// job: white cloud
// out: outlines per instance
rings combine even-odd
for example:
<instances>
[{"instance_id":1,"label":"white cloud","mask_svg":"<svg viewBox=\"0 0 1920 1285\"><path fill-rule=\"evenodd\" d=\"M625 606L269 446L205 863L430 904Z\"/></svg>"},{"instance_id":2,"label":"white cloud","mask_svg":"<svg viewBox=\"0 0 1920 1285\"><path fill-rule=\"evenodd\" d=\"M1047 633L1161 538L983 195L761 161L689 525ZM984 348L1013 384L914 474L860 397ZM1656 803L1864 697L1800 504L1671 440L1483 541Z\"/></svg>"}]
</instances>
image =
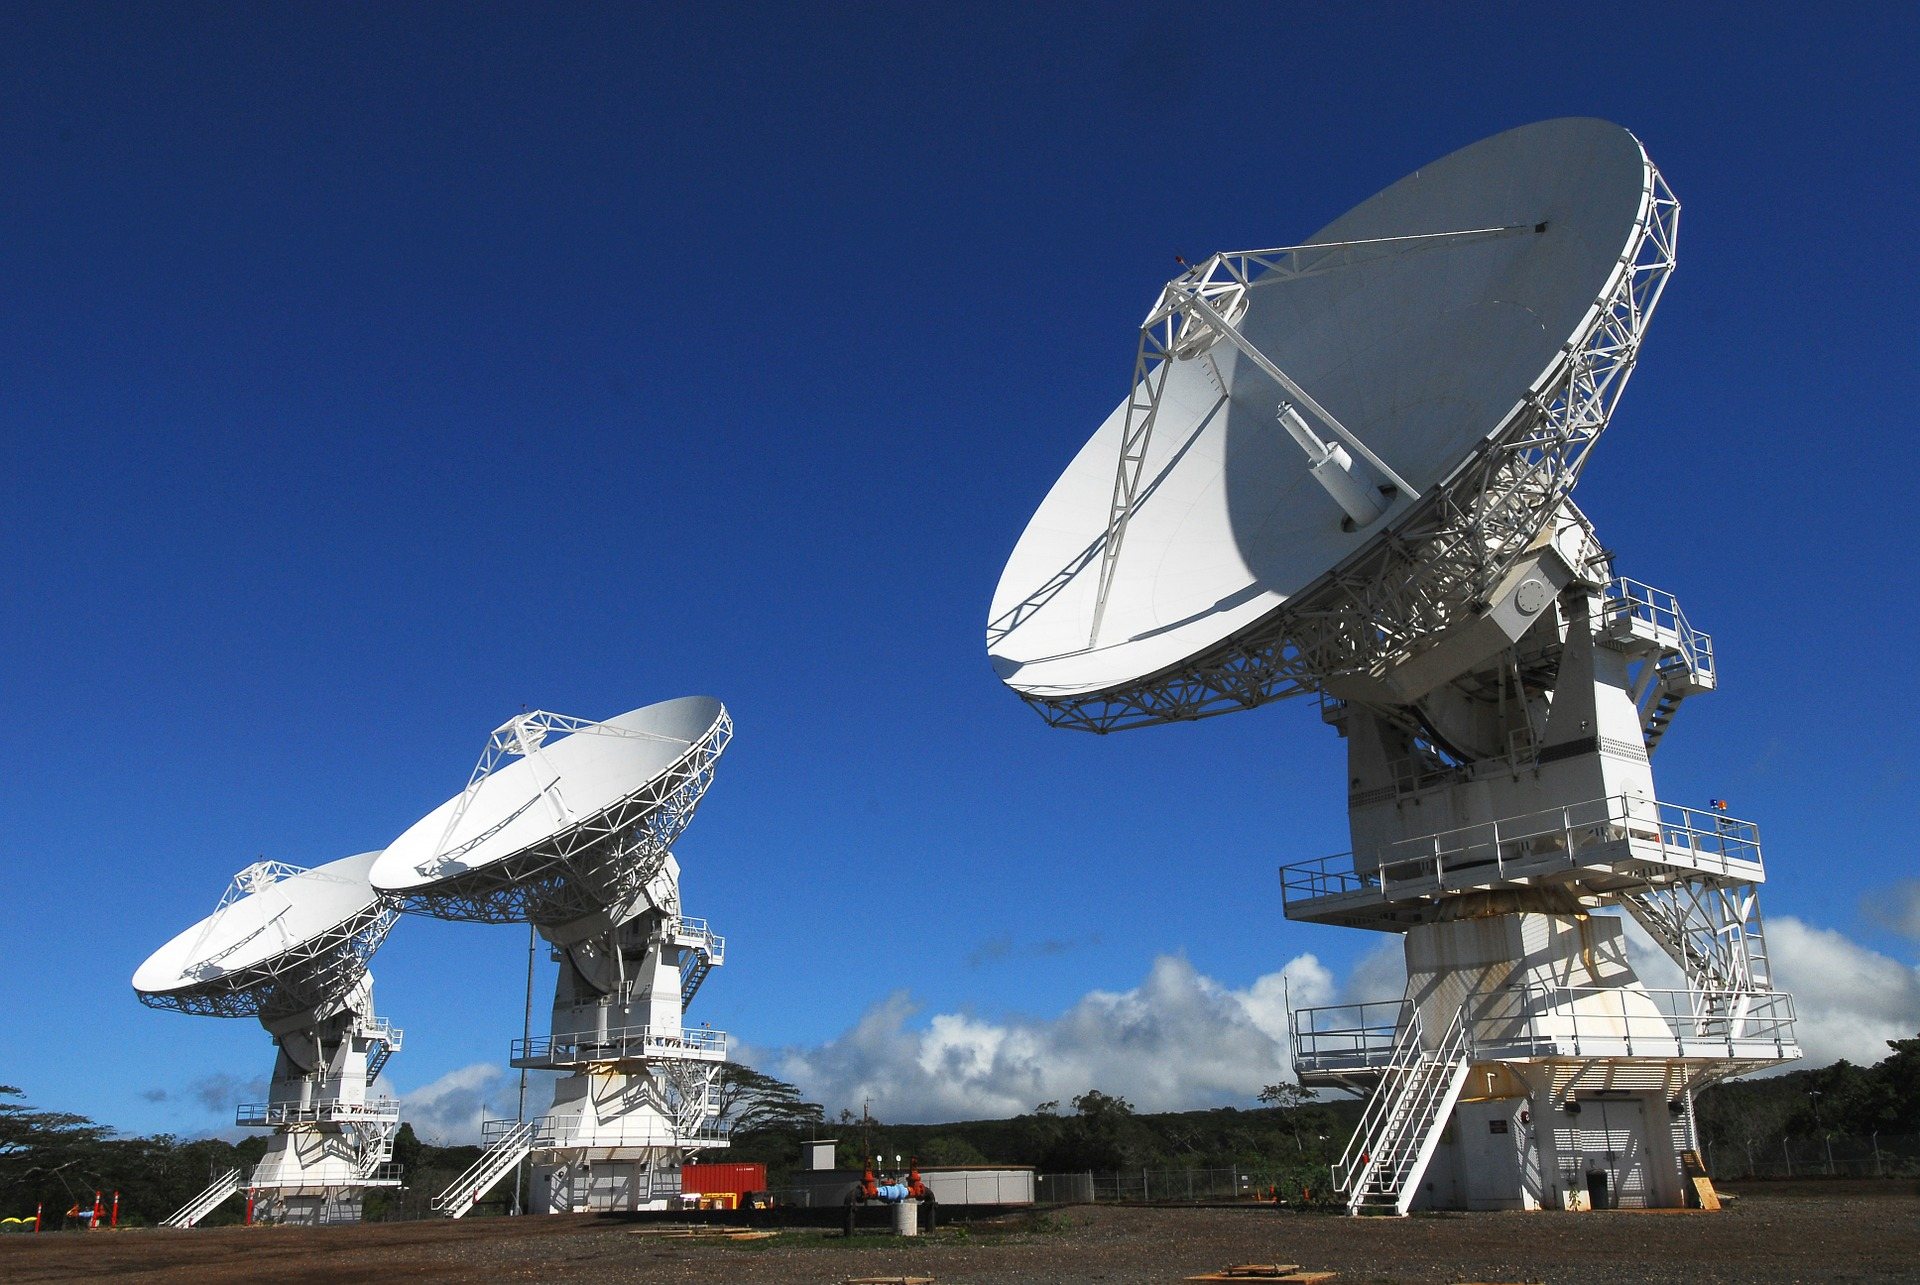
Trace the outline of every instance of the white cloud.
<instances>
[{"instance_id":1,"label":"white cloud","mask_svg":"<svg viewBox=\"0 0 1920 1285\"><path fill-rule=\"evenodd\" d=\"M411 1124L418 1136L437 1145L478 1144L481 1140L481 1119L510 1115L517 1100L517 1085L507 1085L503 1068L495 1064L481 1063L458 1068L421 1087L401 1095L401 1118Z\"/></svg>"},{"instance_id":2,"label":"white cloud","mask_svg":"<svg viewBox=\"0 0 1920 1285\"><path fill-rule=\"evenodd\" d=\"M1912 1036L1920 1027L1920 971L1855 943L1838 932L1809 925L1793 916L1769 919L1766 934L1775 985L1793 992L1798 1019L1797 1032L1806 1058L1799 1066L1822 1066L1840 1058L1869 1065L1888 1056L1887 1040Z\"/></svg>"},{"instance_id":3,"label":"white cloud","mask_svg":"<svg viewBox=\"0 0 1920 1285\"><path fill-rule=\"evenodd\" d=\"M1920 971L1862 946L1837 931L1815 927L1795 917L1783 916L1766 921L1766 942L1774 985L1793 994L1797 1035L1804 1059L1778 1068L1783 1071L1828 1065L1840 1057L1867 1066L1887 1056L1886 1041L1920 1032ZM1653 989L1678 989L1687 986L1682 971L1630 916L1625 916L1629 959L1643 984Z\"/></svg>"},{"instance_id":4,"label":"white cloud","mask_svg":"<svg viewBox=\"0 0 1920 1285\"><path fill-rule=\"evenodd\" d=\"M852 1029L820 1046L772 1051L741 1049L737 1056L796 1083L809 1099L857 1110L870 1098L876 1117L903 1122L1005 1117L1096 1089L1126 1097L1142 1110L1196 1109L1218 1105L1249 1105L1261 1086L1290 1076L1286 1008L1398 998L1405 986L1401 938L1388 935L1356 962L1344 983L1313 955L1304 954L1237 991L1201 974L1182 956L1160 956L1139 986L1121 992L1093 991L1055 1017L1014 1016L996 1020L969 1013L938 1013L924 1019L909 992L898 991L872 1006ZM1795 992L1804 1066L1826 1065L1839 1057L1866 1064L1886 1056L1885 1041L1920 1032L1920 971L1790 916L1768 922L1768 942L1775 984ZM1685 987L1679 968L1627 917L1629 954L1645 985L1656 988Z\"/></svg>"},{"instance_id":5,"label":"white cloud","mask_svg":"<svg viewBox=\"0 0 1920 1285\"><path fill-rule=\"evenodd\" d=\"M1123 992L1093 991L1058 1017L991 1021L969 1014L938 1014L913 1026L919 1008L904 990L876 1003L850 1031L818 1047L783 1050L763 1057L764 1064L831 1108L861 1106L870 1098L877 1117L901 1121L1004 1117L1030 1110L1041 1100L1065 1101L1092 1088L1126 1097L1143 1110L1189 1109L1217 1105L1251 1105L1261 1086L1289 1076L1286 1008L1329 1003L1344 997L1331 972L1312 955L1305 955L1235 991L1199 973L1181 956L1160 956L1139 986ZM1393 980L1389 994L1397 998L1402 984Z\"/></svg>"}]
</instances>

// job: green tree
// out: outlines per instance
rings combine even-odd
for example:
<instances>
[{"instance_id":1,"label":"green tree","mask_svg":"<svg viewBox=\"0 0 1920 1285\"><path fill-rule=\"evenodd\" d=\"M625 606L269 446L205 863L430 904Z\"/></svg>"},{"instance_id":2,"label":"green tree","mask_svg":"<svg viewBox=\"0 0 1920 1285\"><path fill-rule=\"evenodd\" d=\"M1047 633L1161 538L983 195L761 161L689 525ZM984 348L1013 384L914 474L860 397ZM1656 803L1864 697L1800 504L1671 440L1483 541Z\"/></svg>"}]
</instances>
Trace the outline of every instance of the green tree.
<instances>
[{"instance_id":1,"label":"green tree","mask_svg":"<svg viewBox=\"0 0 1920 1285\"><path fill-rule=\"evenodd\" d=\"M825 1114L820 1104L803 1100L796 1086L738 1063L723 1062L714 1084L713 1104L717 1110L719 1128L736 1133L749 1133L768 1130L796 1130L821 1124Z\"/></svg>"},{"instance_id":2,"label":"green tree","mask_svg":"<svg viewBox=\"0 0 1920 1285\"><path fill-rule=\"evenodd\" d=\"M408 1180L419 1170L424 1146L413 1130L411 1123L402 1122L395 1136L393 1148L393 1161L401 1167L403 1180Z\"/></svg>"},{"instance_id":3,"label":"green tree","mask_svg":"<svg viewBox=\"0 0 1920 1285\"><path fill-rule=\"evenodd\" d=\"M941 1133L929 1137L919 1144L918 1159L928 1165L962 1166L967 1165L983 1165L989 1163L989 1158L974 1144L965 1138L949 1133Z\"/></svg>"},{"instance_id":4,"label":"green tree","mask_svg":"<svg viewBox=\"0 0 1920 1285\"><path fill-rule=\"evenodd\" d=\"M1125 1098L1092 1089L1072 1099L1076 1114L1062 1122L1062 1126L1041 1161L1043 1167L1060 1170L1117 1169L1129 1164L1141 1148L1128 1146L1133 1137L1134 1107Z\"/></svg>"},{"instance_id":5,"label":"green tree","mask_svg":"<svg viewBox=\"0 0 1920 1285\"><path fill-rule=\"evenodd\" d=\"M96 1186L111 1185L106 1176L106 1144L113 1131L81 1115L33 1109L24 1102L22 1089L0 1084L0 1204L13 1217L31 1213L36 1204L46 1203L53 1227L60 1226L58 1214L83 1196L89 1199Z\"/></svg>"},{"instance_id":6,"label":"green tree","mask_svg":"<svg viewBox=\"0 0 1920 1285\"><path fill-rule=\"evenodd\" d=\"M1874 1127L1888 1132L1903 1133L1920 1133L1920 1033L1913 1038L1887 1042L1892 1055L1875 1066L1885 1098Z\"/></svg>"},{"instance_id":7,"label":"green tree","mask_svg":"<svg viewBox=\"0 0 1920 1285\"><path fill-rule=\"evenodd\" d=\"M1314 1093L1295 1081L1265 1085L1258 1095L1258 1100L1278 1109L1291 1129L1296 1145L1296 1153L1304 1150L1300 1129L1299 1113L1301 1108L1314 1102Z\"/></svg>"}]
</instances>

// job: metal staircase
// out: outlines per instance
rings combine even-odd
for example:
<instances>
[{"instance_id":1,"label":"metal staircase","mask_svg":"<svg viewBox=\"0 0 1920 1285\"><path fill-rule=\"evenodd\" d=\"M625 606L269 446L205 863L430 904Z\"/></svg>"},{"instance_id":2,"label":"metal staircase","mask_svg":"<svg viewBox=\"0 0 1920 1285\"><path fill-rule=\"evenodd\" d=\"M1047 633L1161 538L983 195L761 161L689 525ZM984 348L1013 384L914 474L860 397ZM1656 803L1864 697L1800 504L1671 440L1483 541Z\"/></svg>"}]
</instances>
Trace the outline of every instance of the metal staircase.
<instances>
[{"instance_id":1,"label":"metal staircase","mask_svg":"<svg viewBox=\"0 0 1920 1285\"><path fill-rule=\"evenodd\" d=\"M666 1103L667 1112L677 1137L684 1141L701 1136L701 1125L716 1112L712 1100L712 1088L720 1069L717 1063L681 1060L661 1062L660 1067L665 1072L669 1090Z\"/></svg>"},{"instance_id":2,"label":"metal staircase","mask_svg":"<svg viewBox=\"0 0 1920 1285\"><path fill-rule=\"evenodd\" d=\"M191 1228L237 1191L240 1187L242 1171L238 1168L233 1168L215 1178L211 1184L175 1213L163 1220L163 1226L179 1228Z\"/></svg>"},{"instance_id":3,"label":"metal staircase","mask_svg":"<svg viewBox=\"0 0 1920 1285\"><path fill-rule=\"evenodd\" d=\"M478 1159L437 1197L430 1204L434 1210L452 1219L460 1219L494 1186L531 1153L536 1121L520 1121L491 1140Z\"/></svg>"},{"instance_id":4,"label":"metal staircase","mask_svg":"<svg viewBox=\"0 0 1920 1285\"><path fill-rule=\"evenodd\" d=\"M375 1082L384 1066L394 1053L401 1050L404 1031L392 1027L388 1019L376 1018L366 1024L366 1033L371 1042L367 1060L366 1082L369 1086Z\"/></svg>"},{"instance_id":5,"label":"metal staircase","mask_svg":"<svg viewBox=\"0 0 1920 1285\"><path fill-rule=\"evenodd\" d=\"M1713 681L1710 670L1703 672L1684 660L1674 659L1651 665L1654 679L1649 696L1643 699L1642 731L1647 750L1650 756L1663 738L1680 704L1689 696L1713 690Z\"/></svg>"},{"instance_id":6,"label":"metal staircase","mask_svg":"<svg viewBox=\"0 0 1920 1285\"><path fill-rule=\"evenodd\" d=\"M674 919L669 930L671 942L689 951L681 969L681 999L683 1012L690 1003L713 968L724 964L725 938L712 932L706 920L683 917Z\"/></svg>"},{"instance_id":7,"label":"metal staircase","mask_svg":"<svg viewBox=\"0 0 1920 1285\"><path fill-rule=\"evenodd\" d=\"M355 1160L355 1168L360 1177L368 1179L383 1177L398 1179L398 1170L391 1165L399 1124L398 1119L366 1123L359 1127L360 1145Z\"/></svg>"},{"instance_id":8,"label":"metal staircase","mask_svg":"<svg viewBox=\"0 0 1920 1285\"><path fill-rule=\"evenodd\" d=\"M1624 577L1610 581L1598 642L1637 658L1641 664L1631 693L1641 714L1643 739L1651 755L1665 735L1681 703L1689 697L1716 689L1717 677L1711 636L1693 628L1672 594Z\"/></svg>"},{"instance_id":9,"label":"metal staircase","mask_svg":"<svg viewBox=\"0 0 1920 1285\"><path fill-rule=\"evenodd\" d=\"M1724 883L1697 877L1622 896L1622 904L1684 972L1691 988L1704 991L1733 992L1771 991L1771 975L1755 883Z\"/></svg>"},{"instance_id":10,"label":"metal staircase","mask_svg":"<svg viewBox=\"0 0 1920 1285\"><path fill-rule=\"evenodd\" d=\"M1422 1024L1417 1007L1409 1006L1409 1015L1380 1081L1347 1148L1334 1167L1335 1185L1346 1196L1348 1213L1406 1215L1470 1071L1468 1029L1464 1007L1458 1010L1436 1049L1424 1048Z\"/></svg>"}]
</instances>

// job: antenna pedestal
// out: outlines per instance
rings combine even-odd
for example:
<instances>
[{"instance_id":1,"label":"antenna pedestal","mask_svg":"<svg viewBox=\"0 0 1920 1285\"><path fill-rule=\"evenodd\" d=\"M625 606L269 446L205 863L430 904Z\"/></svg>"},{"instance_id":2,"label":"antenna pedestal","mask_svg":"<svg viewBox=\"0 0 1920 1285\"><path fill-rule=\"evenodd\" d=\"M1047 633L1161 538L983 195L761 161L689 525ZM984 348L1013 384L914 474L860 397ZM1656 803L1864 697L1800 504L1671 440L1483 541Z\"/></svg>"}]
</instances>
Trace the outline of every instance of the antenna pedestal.
<instances>
[{"instance_id":1,"label":"antenna pedestal","mask_svg":"<svg viewBox=\"0 0 1920 1285\"><path fill-rule=\"evenodd\" d=\"M401 1172L391 1159L400 1121L398 1101L372 1088L387 1060L401 1045L403 1033L373 1014L371 976L366 976L328 1017L310 1016L304 1024L272 1023L277 1052L268 1102L239 1106L235 1119L240 1126L273 1129L265 1154L244 1183L255 1192L255 1220L292 1225L318 1225L359 1222L366 1189L400 1186Z\"/></svg>"},{"instance_id":2,"label":"antenna pedestal","mask_svg":"<svg viewBox=\"0 0 1920 1285\"><path fill-rule=\"evenodd\" d=\"M724 943L704 922L679 915L678 866L669 853L647 886L647 900L619 925L582 938L572 924L542 933L558 942L552 956L560 963L549 1038L515 1042L513 1066L566 1072L555 1085L552 1107L533 1123L531 1213L628 1211L671 1208L679 1197L681 1162L696 1151L727 1146L725 1136L702 1127L712 1115L712 1085L727 1054L725 1033L684 1025L684 1006L711 968L724 962Z\"/></svg>"},{"instance_id":3,"label":"antenna pedestal","mask_svg":"<svg viewBox=\"0 0 1920 1285\"><path fill-rule=\"evenodd\" d=\"M1694 1149L1690 1095L1705 1084L1798 1057L1791 997L1771 989L1755 887L1765 878L1755 826L1657 800L1649 758L1683 697L1715 687L1711 639L1693 630L1670 595L1603 574L1605 561L1582 518L1568 505L1559 537L1510 574L1478 617L1343 685L1324 715L1347 739L1353 852L1282 870L1289 918L1404 933L1408 986L1401 1000L1293 1014L1293 1061L1301 1082L1369 1091L1372 1100L1336 1175L1353 1211L1406 1213L1416 1207L1488 1209L1682 1205L1686 1197L1682 1153ZM1622 910L1644 926L1684 973L1683 989L1648 989L1629 963Z\"/></svg>"}]
</instances>

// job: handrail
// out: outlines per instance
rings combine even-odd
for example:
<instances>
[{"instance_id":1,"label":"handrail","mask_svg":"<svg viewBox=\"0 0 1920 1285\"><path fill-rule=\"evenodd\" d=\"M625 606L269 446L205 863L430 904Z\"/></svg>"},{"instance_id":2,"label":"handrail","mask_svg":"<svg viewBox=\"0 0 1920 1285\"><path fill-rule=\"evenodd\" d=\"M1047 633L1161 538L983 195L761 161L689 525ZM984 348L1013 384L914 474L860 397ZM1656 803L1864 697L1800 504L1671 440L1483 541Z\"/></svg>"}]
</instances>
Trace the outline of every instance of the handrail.
<instances>
[{"instance_id":1,"label":"handrail","mask_svg":"<svg viewBox=\"0 0 1920 1285\"><path fill-rule=\"evenodd\" d=\"M1425 895L1455 876L1461 884L1503 880L1510 866L1526 865L1529 876L1537 875L1542 862L1571 869L1583 866L1582 853L1606 843L1637 842L1658 847L1662 861L1749 879L1762 866L1758 825L1720 813L1623 793L1618 795L1441 831L1380 846L1365 853L1348 852L1282 866L1279 872L1286 904L1371 890L1384 898Z\"/></svg>"},{"instance_id":2,"label":"handrail","mask_svg":"<svg viewBox=\"0 0 1920 1285\"><path fill-rule=\"evenodd\" d=\"M1370 1059L1377 1052L1390 1052L1396 1042L1400 1017L1405 1007L1404 1001L1396 1000L1297 1009L1289 1015L1290 1036L1294 1061L1299 1062L1322 1056L1361 1056ZM1338 1024L1331 1024L1334 1014L1339 1014Z\"/></svg>"},{"instance_id":3,"label":"handrail","mask_svg":"<svg viewBox=\"0 0 1920 1285\"><path fill-rule=\"evenodd\" d=\"M1639 620L1659 631L1673 634L1679 650L1690 666L1710 680L1714 677L1714 655L1711 635L1698 630L1691 625L1673 594L1627 577L1618 577L1608 583L1607 596L1601 610L1607 620Z\"/></svg>"},{"instance_id":4,"label":"handrail","mask_svg":"<svg viewBox=\"0 0 1920 1285\"><path fill-rule=\"evenodd\" d=\"M196 1226L199 1221L238 1190L241 1182L242 1172L238 1167L233 1167L214 1177L210 1184L180 1208L162 1221L163 1226L185 1228Z\"/></svg>"},{"instance_id":5,"label":"handrail","mask_svg":"<svg viewBox=\"0 0 1920 1285\"><path fill-rule=\"evenodd\" d=\"M606 1030L517 1038L511 1042L511 1060L545 1060L565 1063L584 1062L609 1062L632 1058L725 1057L727 1045L727 1033L704 1027L683 1027L671 1034L644 1025Z\"/></svg>"},{"instance_id":6,"label":"handrail","mask_svg":"<svg viewBox=\"0 0 1920 1285\"><path fill-rule=\"evenodd\" d=\"M1794 1028L1797 1018L1791 994L1774 991L1528 985L1470 993L1461 1010L1473 1014L1466 1031L1470 1055L1482 1061L1534 1056L1698 1057L1702 1056L1749 1057L1785 1057L1797 1044ZM1401 1035L1386 1058L1379 1056L1379 1021L1355 1025L1349 1015L1357 1009L1379 1011L1390 1005L1377 1003L1300 1009L1293 1016L1295 1061L1310 1066L1316 1062L1365 1065L1394 1072L1401 1057Z\"/></svg>"},{"instance_id":7,"label":"handrail","mask_svg":"<svg viewBox=\"0 0 1920 1285\"><path fill-rule=\"evenodd\" d=\"M398 1120L400 1110L398 1100L392 1097L384 1097L365 1102L328 1101L319 1103L275 1102L241 1104L236 1110L236 1125L254 1127L300 1123Z\"/></svg>"},{"instance_id":8,"label":"handrail","mask_svg":"<svg viewBox=\"0 0 1920 1285\"><path fill-rule=\"evenodd\" d=\"M483 1145L490 1150L502 1144L498 1141L525 1126L531 1146L542 1149L575 1146L582 1133L577 1116L543 1116L521 1121L510 1118L482 1122ZM623 1146L694 1144L716 1146L730 1142L730 1132L721 1126L689 1130L645 1128L610 1130L603 1125L596 1125L587 1131L591 1145ZM661 1141L669 1135L673 1142Z\"/></svg>"},{"instance_id":9,"label":"handrail","mask_svg":"<svg viewBox=\"0 0 1920 1285\"><path fill-rule=\"evenodd\" d=\"M488 1132L487 1124L507 1124L509 1128L488 1138L480 1156L450 1184L429 1202L432 1209L455 1218L462 1216L513 1168L531 1145L534 1134L534 1121L507 1120L483 1123L483 1136Z\"/></svg>"},{"instance_id":10,"label":"handrail","mask_svg":"<svg viewBox=\"0 0 1920 1285\"><path fill-rule=\"evenodd\" d=\"M1396 1103L1403 1078L1417 1067L1422 1053L1422 1023L1418 1007L1408 1004L1400 1035L1391 1050L1378 1091L1370 1098L1347 1146L1331 1168L1336 1189L1351 1193L1357 1189L1372 1158L1369 1151L1370 1143L1383 1117Z\"/></svg>"}]
</instances>

